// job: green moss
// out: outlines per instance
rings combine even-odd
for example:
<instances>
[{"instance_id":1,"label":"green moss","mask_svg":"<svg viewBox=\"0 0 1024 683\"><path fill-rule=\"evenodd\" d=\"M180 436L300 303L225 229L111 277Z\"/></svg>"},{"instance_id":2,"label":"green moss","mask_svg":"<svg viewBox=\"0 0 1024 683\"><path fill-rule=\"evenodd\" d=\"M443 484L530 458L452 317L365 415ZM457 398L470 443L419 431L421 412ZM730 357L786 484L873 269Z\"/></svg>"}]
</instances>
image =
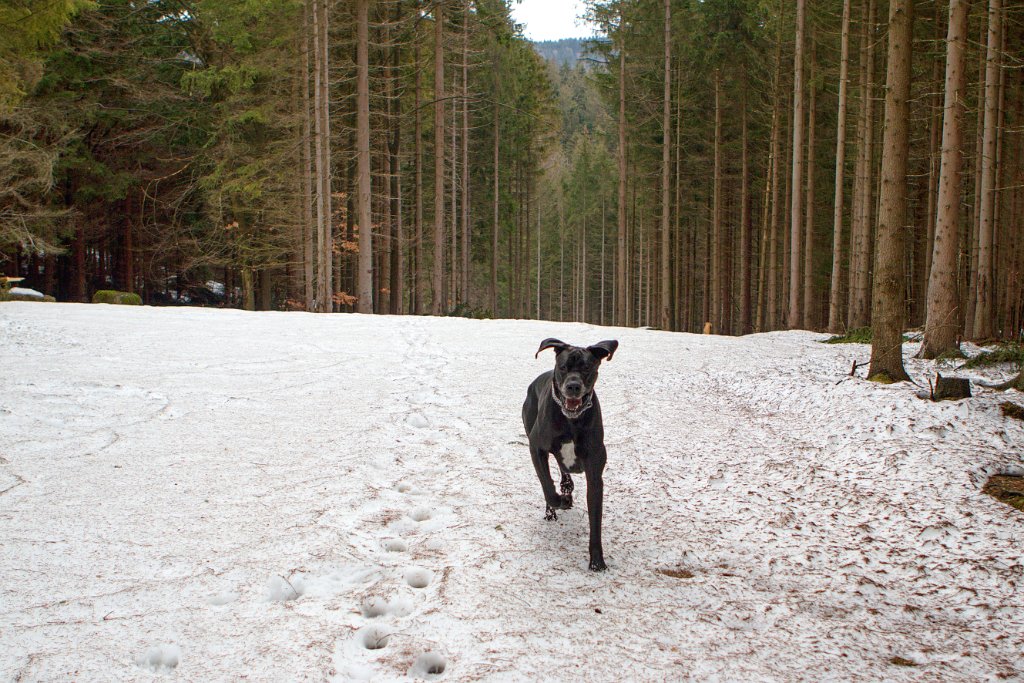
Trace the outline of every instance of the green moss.
<instances>
[{"instance_id":1,"label":"green moss","mask_svg":"<svg viewBox=\"0 0 1024 683\"><path fill-rule=\"evenodd\" d=\"M872 332L871 327L863 327L849 330L843 335L837 335L823 341L823 343L831 344L852 343L870 344L872 340Z\"/></svg>"},{"instance_id":2,"label":"green moss","mask_svg":"<svg viewBox=\"0 0 1024 683\"><path fill-rule=\"evenodd\" d=\"M16 301L39 302L56 302L55 298L46 294L42 298L35 296L31 296L20 294L13 294L8 291L0 291L0 301Z\"/></svg>"},{"instance_id":3,"label":"green moss","mask_svg":"<svg viewBox=\"0 0 1024 683\"><path fill-rule=\"evenodd\" d=\"M994 350L984 352L968 360L962 367L970 369L976 368L989 367L996 365L1011 363L1019 366L1024 364L1024 345L1017 343L1009 343L997 346Z\"/></svg>"},{"instance_id":4,"label":"green moss","mask_svg":"<svg viewBox=\"0 0 1024 683\"><path fill-rule=\"evenodd\" d=\"M967 358L963 351L958 348L940 354L936 359L937 361L960 360Z\"/></svg>"},{"instance_id":5,"label":"green moss","mask_svg":"<svg viewBox=\"0 0 1024 683\"><path fill-rule=\"evenodd\" d=\"M880 372L868 377L868 381L870 381L882 384L894 384L895 380L892 379L889 374L884 372Z\"/></svg>"},{"instance_id":6,"label":"green moss","mask_svg":"<svg viewBox=\"0 0 1024 683\"><path fill-rule=\"evenodd\" d=\"M141 297L137 294L112 290L98 290L93 296L92 303L114 304L125 305L142 305Z\"/></svg>"}]
</instances>

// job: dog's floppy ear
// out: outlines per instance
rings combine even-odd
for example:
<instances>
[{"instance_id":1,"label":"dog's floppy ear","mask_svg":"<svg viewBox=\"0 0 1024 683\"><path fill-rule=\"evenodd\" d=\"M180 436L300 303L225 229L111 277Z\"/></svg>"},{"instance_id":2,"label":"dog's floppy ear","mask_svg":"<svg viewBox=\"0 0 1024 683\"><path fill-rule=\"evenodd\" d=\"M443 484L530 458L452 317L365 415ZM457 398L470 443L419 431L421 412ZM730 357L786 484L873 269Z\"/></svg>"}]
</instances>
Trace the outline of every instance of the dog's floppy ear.
<instances>
[{"instance_id":1,"label":"dog's floppy ear","mask_svg":"<svg viewBox=\"0 0 1024 683\"><path fill-rule=\"evenodd\" d=\"M619 344L617 340L605 340L591 346L589 346L587 350L600 360L611 360Z\"/></svg>"},{"instance_id":2,"label":"dog's floppy ear","mask_svg":"<svg viewBox=\"0 0 1024 683\"><path fill-rule=\"evenodd\" d=\"M535 355L535 358L539 356L539 353L549 348L555 349L556 354L566 349L569 345L555 338L548 338L542 341L538 350Z\"/></svg>"}]
</instances>

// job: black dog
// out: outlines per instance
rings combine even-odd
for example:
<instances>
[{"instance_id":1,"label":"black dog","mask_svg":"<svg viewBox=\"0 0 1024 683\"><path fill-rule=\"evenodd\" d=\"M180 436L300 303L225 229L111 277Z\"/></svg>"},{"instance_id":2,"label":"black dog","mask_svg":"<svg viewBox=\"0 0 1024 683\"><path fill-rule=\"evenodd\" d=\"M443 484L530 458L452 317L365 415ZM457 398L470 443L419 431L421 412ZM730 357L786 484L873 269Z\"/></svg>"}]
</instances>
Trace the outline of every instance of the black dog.
<instances>
[{"instance_id":1,"label":"black dog","mask_svg":"<svg viewBox=\"0 0 1024 683\"><path fill-rule=\"evenodd\" d=\"M591 570L600 571L606 569L601 541L601 527L603 496L603 472L606 462L602 414L594 388L598 375L598 368L602 360L611 359L618 346L617 340L603 341L585 348L572 346L557 339L549 338L542 342L536 354L551 347L556 351L556 369L541 374L530 385L522 412L532 459L543 490L546 506L546 520L557 519L556 510L571 508L574 485L570 473L585 472L587 484L587 500L590 532L589 549ZM561 494L556 494L548 463L548 454L554 454L561 473Z\"/></svg>"}]
</instances>

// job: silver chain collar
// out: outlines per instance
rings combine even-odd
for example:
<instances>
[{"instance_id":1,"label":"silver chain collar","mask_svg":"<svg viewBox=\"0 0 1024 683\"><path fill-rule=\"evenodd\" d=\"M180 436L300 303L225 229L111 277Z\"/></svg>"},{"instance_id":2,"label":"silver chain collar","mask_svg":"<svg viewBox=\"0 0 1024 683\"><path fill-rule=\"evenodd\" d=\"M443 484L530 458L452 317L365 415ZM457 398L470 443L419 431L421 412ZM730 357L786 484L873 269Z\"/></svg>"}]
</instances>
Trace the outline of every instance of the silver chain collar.
<instances>
[{"instance_id":1,"label":"silver chain collar","mask_svg":"<svg viewBox=\"0 0 1024 683\"><path fill-rule=\"evenodd\" d=\"M565 417L569 419L578 419L586 411L592 407L593 403L593 391L586 395L586 399L577 410L573 411L566 408L563 399L561 399L556 390L554 381L552 381L551 388L552 397Z\"/></svg>"}]
</instances>

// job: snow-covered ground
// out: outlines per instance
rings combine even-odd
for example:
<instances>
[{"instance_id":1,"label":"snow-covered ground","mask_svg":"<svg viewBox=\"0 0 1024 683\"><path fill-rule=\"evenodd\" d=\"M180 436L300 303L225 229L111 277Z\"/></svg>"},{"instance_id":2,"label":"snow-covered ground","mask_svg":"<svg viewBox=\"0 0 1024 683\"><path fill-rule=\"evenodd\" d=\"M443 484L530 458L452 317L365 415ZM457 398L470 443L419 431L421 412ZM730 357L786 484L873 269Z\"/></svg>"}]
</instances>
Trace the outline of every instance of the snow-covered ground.
<instances>
[{"instance_id":1,"label":"snow-covered ground","mask_svg":"<svg viewBox=\"0 0 1024 683\"><path fill-rule=\"evenodd\" d=\"M987 473L1021 471L1024 428L998 411L1005 396L986 390L967 402L935 404L917 399L913 385L880 386L847 376L853 360L868 360L867 346L823 346L822 335L796 332L729 338L555 323L52 304L0 303L0 680L392 680L410 677L451 680L987 680L1024 678L1024 515L980 492ZM616 337L622 345L598 382L608 437L604 543L609 572L588 572L585 502L579 477L575 508L548 522L521 428L520 408L528 381L554 363L551 353L533 359L538 342L549 335L582 344ZM932 365L910 359L907 364L919 382Z\"/></svg>"}]
</instances>

